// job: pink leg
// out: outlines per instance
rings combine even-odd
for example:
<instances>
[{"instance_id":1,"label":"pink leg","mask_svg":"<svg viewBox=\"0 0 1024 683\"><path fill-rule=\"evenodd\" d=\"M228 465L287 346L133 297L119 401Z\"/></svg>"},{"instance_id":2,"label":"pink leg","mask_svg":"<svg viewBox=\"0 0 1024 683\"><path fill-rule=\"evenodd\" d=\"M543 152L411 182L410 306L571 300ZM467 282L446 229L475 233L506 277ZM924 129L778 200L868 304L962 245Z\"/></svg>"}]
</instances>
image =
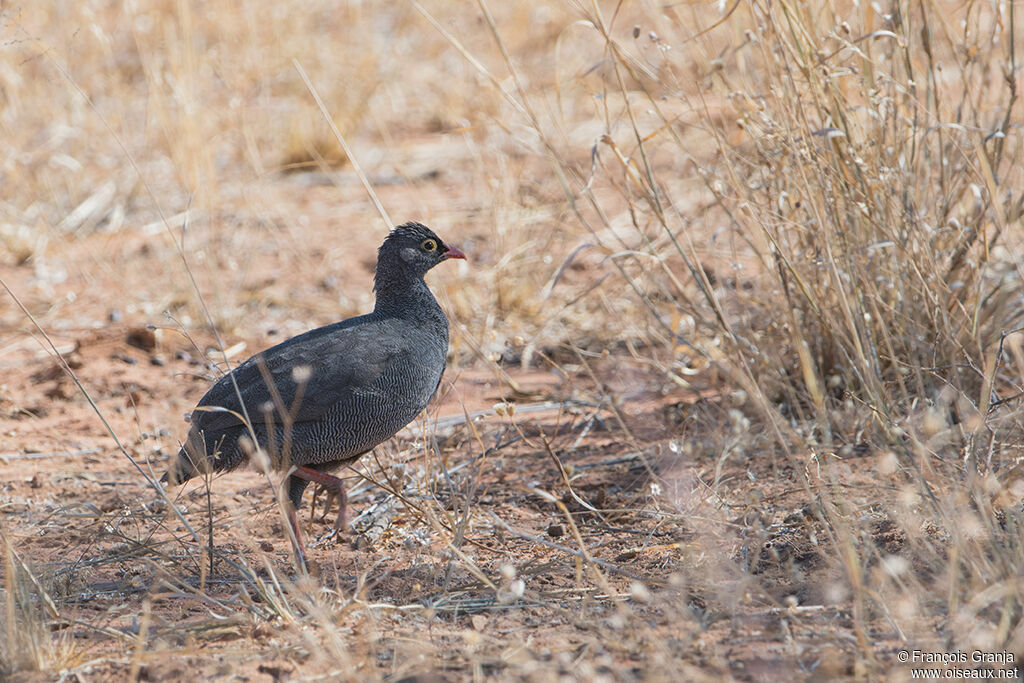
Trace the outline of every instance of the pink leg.
<instances>
[{"instance_id":1,"label":"pink leg","mask_svg":"<svg viewBox=\"0 0 1024 683\"><path fill-rule=\"evenodd\" d=\"M300 564L304 571L308 571L308 564L300 531L295 508L290 504L286 504L288 521L294 535L296 545L295 550Z\"/></svg>"},{"instance_id":2,"label":"pink leg","mask_svg":"<svg viewBox=\"0 0 1024 683\"><path fill-rule=\"evenodd\" d=\"M311 482L318 483L326 487L331 494L338 499L339 509L334 531L340 533L346 526L347 497L342 480L330 474L304 466L299 466L290 474Z\"/></svg>"},{"instance_id":3,"label":"pink leg","mask_svg":"<svg viewBox=\"0 0 1024 683\"><path fill-rule=\"evenodd\" d=\"M318 485L314 490L310 513L310 522L311 524L315 516L315 512L319 495L323 491L325 495L322 518L326 520L334 503L335 495L334 491L326 489Z\"/></svg>"}]
</instances>

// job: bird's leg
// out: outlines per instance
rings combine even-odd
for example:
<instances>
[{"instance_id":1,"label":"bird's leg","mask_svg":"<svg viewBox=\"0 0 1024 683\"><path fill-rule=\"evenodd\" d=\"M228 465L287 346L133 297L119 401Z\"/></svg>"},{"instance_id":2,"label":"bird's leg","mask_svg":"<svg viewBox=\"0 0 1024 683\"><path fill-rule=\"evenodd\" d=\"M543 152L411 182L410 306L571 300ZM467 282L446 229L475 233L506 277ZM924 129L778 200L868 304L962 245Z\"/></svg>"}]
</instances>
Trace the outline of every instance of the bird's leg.
<instances>
[{"instance_id":1,"label":"bird's leg","mask_svg":"<svg viewBox=\"0 0 1024 683\"><path fill-rule=\"evenodd\" d=\"M319 485L314 485L312 493L312 500L310 508L309 524L307 528L311 530L315 517L316 509L320 494L323 489L323 487ZM327 503L330 504L332 500L331 494L327 492ZM326 519L326 511L325 515L324 519Z\"/></svg>"},{"instance_id":2,"label":"bird's leg","mask_svg":"<svg viewBox=\"0 0 1024 683\"><path fill-rule=\"evenodd\" d=\"M294 536L295 550L299 563L304 571L308 571L309 566L307 560L297 517L297 512L294 506L288 501L286 505L288 521Z\"/></svg>"},{"instance_id":3,"label":"bird's leg","mask_svg":"<svg viewBox=\"0 0 1024 683\"><path fill-rule=\"evenodd\" d=\"M335 496L334 492L330 489L326 489L326 496L324 505L323 518L326 522L327 517L334 502Z\"/></svg>"},{"instance_id":4,"label":"bird's leg","mask_svg":"<svg viewBox=\"0 0 1024 683\"><path fill-rule=\"evenodd\" d=\"M338 533L344 530L346 525L347 497L342 480L330 474L304 466L299 466L291 474L306 480L323 485L331 497L337 497L339 509L334 528L325 538L332 538Z\"/></svg>"},{"instance_id":5,"label":"bird's leg","mask_svg":"<svg viewBox=\"0 0 1024 683\"><path fill-rule=\"evenodd\" d=\"M313 496L310 513L310 524L315 518L315 514L318 500L321 492L325 492L325 499L323 509L322 520L326 521L329 513L334 501L335 496L333 490L318 484L313 488Z\"/></svg>"}]
</instances>

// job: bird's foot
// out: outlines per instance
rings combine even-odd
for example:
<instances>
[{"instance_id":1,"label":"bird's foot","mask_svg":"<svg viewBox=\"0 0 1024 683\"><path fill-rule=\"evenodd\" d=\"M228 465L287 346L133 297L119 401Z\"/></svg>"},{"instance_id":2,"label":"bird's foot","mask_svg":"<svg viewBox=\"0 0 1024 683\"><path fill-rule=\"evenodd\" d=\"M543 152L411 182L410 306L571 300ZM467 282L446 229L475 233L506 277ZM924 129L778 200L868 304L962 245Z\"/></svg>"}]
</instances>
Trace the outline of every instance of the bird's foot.
<instances>
[{"instance_id":1,"label":"bird's foot","mask_svg":"<svg viewBox=\"0 0 1024 683\"><path fill-rule=\"evenodd\" d=\"M336 527L332 528L326 533L318 537L313 543L313 547L318 547L325 546L333 542L337 542L341 540L342 530Z\"/></svg>"}]
</instances>

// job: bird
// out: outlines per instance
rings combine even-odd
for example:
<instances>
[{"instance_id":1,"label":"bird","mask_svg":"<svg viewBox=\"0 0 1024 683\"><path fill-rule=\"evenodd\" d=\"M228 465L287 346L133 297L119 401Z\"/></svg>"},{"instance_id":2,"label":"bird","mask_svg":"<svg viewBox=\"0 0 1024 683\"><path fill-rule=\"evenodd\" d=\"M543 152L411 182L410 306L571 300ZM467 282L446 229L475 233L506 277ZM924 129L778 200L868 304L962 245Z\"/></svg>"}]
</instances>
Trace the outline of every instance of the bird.
<instances>
[{"instance_id":1,"label":"bird","mask_svg":"<svg viewBox=\"0 0 1024 683\"><path fill-rule=\"evenodd\" d=\"M374 279L375 306L372 312L307 331L252 356L216 381L194 408L187 437L160 481L172 487L200 474L234 470L258 452L268 453L271 467L288 473L282 485L287 487L286 511L299 561L305 567L306 559L295 512L309 482L321 483L340 503L333 534L346 528L346 500L343 482L332 473L356 460L400 431L423 411L438 390L447 361L449 321L425 282L425 273L445 260L467 258L461 250L442 241L430 228L413 221L394 228L379 247Z\"/></svg>"}]
</instances>

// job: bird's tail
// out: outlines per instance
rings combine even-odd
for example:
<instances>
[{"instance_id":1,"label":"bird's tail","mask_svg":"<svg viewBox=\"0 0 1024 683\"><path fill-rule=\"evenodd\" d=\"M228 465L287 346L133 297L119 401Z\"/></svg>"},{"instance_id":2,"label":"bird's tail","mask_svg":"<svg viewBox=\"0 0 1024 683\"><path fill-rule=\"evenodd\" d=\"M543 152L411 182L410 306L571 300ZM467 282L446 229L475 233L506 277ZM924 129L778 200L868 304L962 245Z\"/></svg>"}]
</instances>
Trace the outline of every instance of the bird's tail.
<instances>
[{"instance_id":1,"label":"bird's tail","mask_svg":"<svg viewBox=\"0 0 1024 683\"><path fill-rule=\"evenodd\" d=\"M167 469L159 481L169 486L175 486L183 483L195 476L199 472L198 468L189 455L183 446L170 463Z\"/></svg>"},{"instance_id":2,"label":"bird's tail","mask_svg":"<svg viewBox=\"0 0 1024 683\"><path fill-rule=\"evenodd\" d=\"M160 479L161 483L171 486L182 484L198 474L206 473L212 470L211 464L206 454L205 444L202 444L202 437L190 431L187 441L180 449L176 456L170 462L166 471Z\"/></svg>"}]
</instances>

